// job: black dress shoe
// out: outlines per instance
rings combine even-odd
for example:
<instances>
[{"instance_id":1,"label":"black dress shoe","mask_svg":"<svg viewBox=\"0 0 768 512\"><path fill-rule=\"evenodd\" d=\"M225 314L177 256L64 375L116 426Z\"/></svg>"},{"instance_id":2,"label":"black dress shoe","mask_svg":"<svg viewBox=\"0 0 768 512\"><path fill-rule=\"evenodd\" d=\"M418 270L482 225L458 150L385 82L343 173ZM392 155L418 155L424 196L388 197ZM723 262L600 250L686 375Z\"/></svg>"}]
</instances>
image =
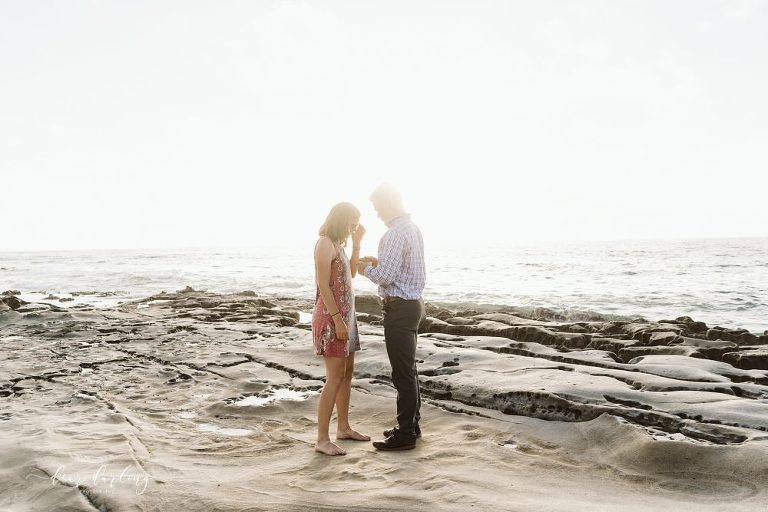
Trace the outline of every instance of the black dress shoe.
<instances>
[{"instance_id":1,"label":"black dress shoe","mask_svg":"<svg viewBox=\"0 0 768 512\"><path fill-rule=\"evenodd\" d=\"M399 429L397 426L390 429L383 431L384 438L388 438L395 434ZM419 426L417 425L415 429L416 437L417 438L421 438L421 431Z\"/></svg>"},{"instance_id":2,"label":"black dress shoe","mask_svg":"<svg viewBox=\"0 0 768 512\"><path fill-rule=\"evenodd\" d=\"M373 445L376 449L385 451L409 450L416 447L416 436L404 434L397 432L383 441L377 441L373 442Z\"/></svg>"}]
</instances>

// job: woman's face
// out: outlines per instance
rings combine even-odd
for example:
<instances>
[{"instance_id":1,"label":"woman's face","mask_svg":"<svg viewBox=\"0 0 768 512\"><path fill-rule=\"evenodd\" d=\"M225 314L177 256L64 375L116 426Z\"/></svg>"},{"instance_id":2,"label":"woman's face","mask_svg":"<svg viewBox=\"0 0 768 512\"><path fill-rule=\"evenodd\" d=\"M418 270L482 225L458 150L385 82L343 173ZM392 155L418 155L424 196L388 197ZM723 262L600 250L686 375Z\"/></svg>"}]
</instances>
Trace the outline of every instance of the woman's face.
<instances>
[{"instance_id":1,"label":"woman's face","mask_svg":"<svg viewBox=\"0 0 768 512\"><path fill-rule=\"evenodd\" d=\"M352 235L357 228L357 227L359 223L359 218L355 219L349 223L348 230L350 236Z\"/></svg>"}]
</instances>

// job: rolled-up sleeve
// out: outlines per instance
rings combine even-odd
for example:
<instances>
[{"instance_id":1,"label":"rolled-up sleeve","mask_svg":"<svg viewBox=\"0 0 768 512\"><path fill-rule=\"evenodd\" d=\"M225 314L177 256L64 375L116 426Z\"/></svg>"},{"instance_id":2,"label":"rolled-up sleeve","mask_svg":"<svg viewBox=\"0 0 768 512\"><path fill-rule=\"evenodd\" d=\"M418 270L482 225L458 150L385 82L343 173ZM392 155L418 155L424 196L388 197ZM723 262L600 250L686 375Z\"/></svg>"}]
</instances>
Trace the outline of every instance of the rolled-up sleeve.
<instances>
[{"instance_id":1,"label":"rolled-up sleeve","mask_svg":"<svg viewBox=\"0 0 768 512\"><path fill-rule=\"evenodd\" d=\"M391 233L389 234L393 236L387 236L382 241L382 245L378 259L378 264L376 267L370 266L365 267L363 274L376 284L383 285L391 284L395 279L402 266L405 240L402 236Z\"/></svg>"}]
</instances>

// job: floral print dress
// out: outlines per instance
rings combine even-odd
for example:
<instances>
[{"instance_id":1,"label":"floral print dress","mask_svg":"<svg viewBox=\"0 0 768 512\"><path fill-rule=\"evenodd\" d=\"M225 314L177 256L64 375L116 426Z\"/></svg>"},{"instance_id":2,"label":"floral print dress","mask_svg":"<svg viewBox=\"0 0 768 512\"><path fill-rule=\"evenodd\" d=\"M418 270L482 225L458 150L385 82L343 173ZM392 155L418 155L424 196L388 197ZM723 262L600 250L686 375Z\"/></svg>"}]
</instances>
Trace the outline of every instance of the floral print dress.
<instances>
[{"instance_id":1,"label":"floral print dress","mask_svg":"<svg viewBox=\"0 0 768 512\"><path fill-rule=\"evenodd\" d=\"M312 317L313 342L315 355L329 357L346 357L351 353L361 349L355 311L355 296L353 287L350 263L345 251L334 243L336 255L331 264L330 287L338 309L347 326L348 340L339 340L336 336L334 321L325 305L318 287L316 294L316 301Z\"/></svg>"}]
</instances>

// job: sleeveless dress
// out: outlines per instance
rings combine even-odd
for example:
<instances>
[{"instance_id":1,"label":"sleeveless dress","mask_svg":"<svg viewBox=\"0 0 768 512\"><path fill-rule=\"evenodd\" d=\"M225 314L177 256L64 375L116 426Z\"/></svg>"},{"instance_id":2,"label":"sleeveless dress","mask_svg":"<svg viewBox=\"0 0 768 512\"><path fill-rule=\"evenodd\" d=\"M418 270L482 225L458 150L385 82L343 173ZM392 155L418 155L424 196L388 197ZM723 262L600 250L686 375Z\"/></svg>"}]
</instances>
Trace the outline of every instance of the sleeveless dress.
<instances>
[{"instance_id":1,"label":"sleeveless dress","mask_svg":"<svg viewBox=\"0 0 768 512\"><path fill-rule=\"evenodd\" d=\"M336 336L334 321L326 307L318 287L316 294L316 301L312 316L312 327L314 351L315 355L329 357L346 357L351 353L361 349L355 311L355 296L352 281L350 263L345 251L334 244L336 255L331 263L330 288L339 311L347 326L348 340L339 340Z\"/></svg>"}]
</instances>

